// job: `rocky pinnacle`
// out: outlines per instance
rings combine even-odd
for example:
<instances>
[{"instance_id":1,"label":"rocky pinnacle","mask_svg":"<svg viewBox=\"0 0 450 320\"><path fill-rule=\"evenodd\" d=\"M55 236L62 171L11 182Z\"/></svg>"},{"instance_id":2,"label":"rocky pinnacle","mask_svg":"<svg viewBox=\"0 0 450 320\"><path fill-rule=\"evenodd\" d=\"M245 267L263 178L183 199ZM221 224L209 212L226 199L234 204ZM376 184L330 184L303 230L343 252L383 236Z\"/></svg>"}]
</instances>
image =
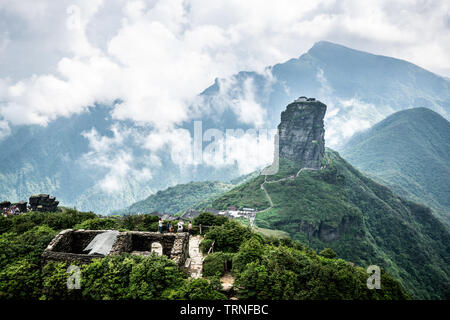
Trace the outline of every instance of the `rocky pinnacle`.
<instances>
[{"instance_id":1,"label":"rocky pinnacle","mask_svg":"<svg viewBox=\"0 0 450 320\"><path fill-rule=\"evenodd\" d=\"M285 158L300 163L302 167L311 168L321 168L322 160L325 155L324 124L323 120L326 112L326 105L317 100L311 98L302 97L289 104L281 114L281 121L278 127L279 143L279 154L280 158Z\"/></svg>"}]
</instances>

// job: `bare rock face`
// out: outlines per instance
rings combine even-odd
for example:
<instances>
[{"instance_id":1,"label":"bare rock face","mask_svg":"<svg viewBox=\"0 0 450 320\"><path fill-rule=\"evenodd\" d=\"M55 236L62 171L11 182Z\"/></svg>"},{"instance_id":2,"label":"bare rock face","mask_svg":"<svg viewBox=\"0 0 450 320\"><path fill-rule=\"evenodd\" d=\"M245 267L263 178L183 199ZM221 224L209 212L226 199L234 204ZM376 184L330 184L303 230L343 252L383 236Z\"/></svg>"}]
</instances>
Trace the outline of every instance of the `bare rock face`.
<instances>
[{"instance_id":1,"label":"bare rock face","mask_svg":"<svg viewBox=\"0 0 450 320\"><path fill-rule=\"evenodd\" d=\"M285 158L300 163L302 167L313 168L320 168L322 164L322 160L325 154L324 125L324 118L326 111L326 105L312 98L301 97L287 106L286 110L281 113L281 121L278 127L279 143L279 154L280 158Z\"/></svg>"},{"instance_id":2,"label":"bare rock face","mask_svg":"<svg viewBox=\"0 0 450 320\"><path fill-rule=\"evenodd\" d=\"M59 201L56 201L55 197L51 196L47 194L41 194L37 195L32 195L29 199L30 206L32 211L52 212L56 212L58 207Z\"/></svg>"}]
</instances>

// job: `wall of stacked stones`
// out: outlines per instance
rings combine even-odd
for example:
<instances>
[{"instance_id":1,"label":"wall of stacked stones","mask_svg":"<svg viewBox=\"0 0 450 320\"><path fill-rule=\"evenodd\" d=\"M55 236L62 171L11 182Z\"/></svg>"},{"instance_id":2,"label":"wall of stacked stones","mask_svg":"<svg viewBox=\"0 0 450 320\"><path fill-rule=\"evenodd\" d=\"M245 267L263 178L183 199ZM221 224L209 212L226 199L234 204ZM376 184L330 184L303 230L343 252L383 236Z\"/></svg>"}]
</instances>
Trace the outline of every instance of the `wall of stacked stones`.
<instances>
[{"instance_id":1,"label":"wall of stacked stones","mask_svg":"<svg viewBox=\"0 0 450 320\"><path fill-rule=\"evenodd\" d=\"M156 242L160 243L163 249L163 254L167 256L180 266L183 266L188 256L189 248L189 237L188 233L167 234L162 234L155 232L145 232L133 231L129 232L120 232L111 250L109 255L120 254L126 252L130 253L134 251L143 252L150 252L152 243ZM103 255L93 254L93 255L83 253L83 249L99 234L105 232L105 230L76 230L68 229L61 232L53 239L45 250L42 256L44 264L50 261L64 261L86 263L91 262L93 258L103 257Z\"/></svg>"}]
</instances>

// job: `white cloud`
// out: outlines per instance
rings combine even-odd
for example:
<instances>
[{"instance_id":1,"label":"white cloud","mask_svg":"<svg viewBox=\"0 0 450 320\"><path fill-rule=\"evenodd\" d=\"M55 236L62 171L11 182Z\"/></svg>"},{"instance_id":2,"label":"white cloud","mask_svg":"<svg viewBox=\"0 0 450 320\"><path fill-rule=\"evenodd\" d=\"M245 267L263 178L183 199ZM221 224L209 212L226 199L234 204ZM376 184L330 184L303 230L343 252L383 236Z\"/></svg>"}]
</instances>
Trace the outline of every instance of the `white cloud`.
<instances>
[{"instance_id":1,"label":"white cloud","mask_svg":"<svg viewBox=\"0 0 450 320\"><path fill-rule=\"evenodd\" d=\"M0 55L3 55L6 50L8 45L10 42L9 34L5 31L0 34Z\"/></svg>"},{"instance_id":2,"label":"white cloud","mask_svg":"<svg viewBox=\"0 0 450 320\"><path fill-rule=\"evenodd\" d=\"M393 113L394 109L387 105L378 106L362 101L356 97L349 99L340 99L327 101L327 107L330 108L325 117L325 124L326 128L325 137L326 144L331 147L340 147L349 138L355 133L369 128L386 117L386 115Z\"/></svg>"},{"instance_id":3,"label":"white cloud","mask_svg":"<svg viewBox=\"0 0 450 320\"><path fill-rule=\"evenodd\" d=\"M224 161L227 164L237 164L238 169L240 174L247 174L271 164L274 159L274 137L276 130L270 130L262 129L256 130L250 129L241 134L235 130L233 132L227 132L225 137L226 139L226 143Z\"/></svg>"},{"instance_id":4,"label":"white cloud","mask_svg":"<svg viewBox=\"0 0 450 320\"><path fill-rule=\"evenodd\" d=\"M341 146L355 133L369 128L386 117L396 111L388 105L376 105L362 101L359 97L355 96L349 99L342 99L335 95L333 89L329 84L323 70L319 68L317 72L316 77L321 86L319 92L320 99L327 105L327 109L324 121L325 123L325 140L328 147L337 148Z\"/></svg>"},{"instance_id":5,"label":"white cloud","mask_svg":"<svg viewBox=\"0 0 450 320\"><path fill-rule=\"evenodd\" d=\"M8 122L5 121L0 119L0 141L6 137L10 134L10 128Z\"/></svg>"},{"instance_id":6,"label":"white cloud","mask_svg":"<svg viewBox=\"0 0 450 320\"><path fill-rule=\"evenodd\" d=\"M21 95L1 94L0 115L11 124L46 123L58 117L84 111L87 106L99 102L109 103L119 98L123 102L116 105L113 114L118 120L128 119L165 128L189 119L192 110L188 108L198 93L211 84L215 77L225 78L240 70L255 70L262 72L266 66L297 56L318 40L329 39L358 48L408 59L450 76L450 64L447 53L450 48L449 5L446 1L427 2L419 1L378 1L362 2L354 0L338 1L294 1L286 0L261 3L255 0L243 1L184 1L178 0L107 2L86 0L73 2L41 1L26 5L15 1L4 1L0 6L0 14L17 19L19 26L37 28L33 33L27 34L26 42L50 53L59 52L61 56L58 63L49 68L50 72L15 80L15 74L9 75L9 87L16 87L19 80L24 89ZM96 27L111 16L118 16L114 22L104 23L110 30L104 32L111 35L105 44L93 42ZM249 97L238 106L243 110L235 110L245 123L249 113L262 109ZM19 45L12 33L18 31L12 28L1 33L9 35L10 45ZM6 59L13 61L16 51L5 48ZM259 118L254 121L259 124L264 120Z\"/></svg>"},{"instance_id":7,"label":"white cloud","mask_svg":"<svg viewBox=\"0 0 450 320\"><path fill-rule=\"evenodd\" d=\"M162 130L155 130L148 134L142 136L142 140L141 147L149 151L152 162L156 165L160 165L161 163L157 155L158 152L163 151L167 152L171 156L173 163L174 163L180 166L186 166L194 164L193 157L193 140L189 132L184 129L174 129L168 130L164 129Z\"/></svg>"},{"instance_id":8,"label":"white cloud","mask_svg":"<svg viewBox=\"0 0 450 320\"><path fill-rule=\"evenodd\" d=\"M249 77L244 80L241 88L240 81L234 76L226 78L220 79L218 81L219 90L217 94L213 96L211 101L207 104L210 108L209 112L220 114L224 112L226 109L230 109L237 115L237 120L243 124L250 125L254 127L263 127L266 121L267 110L258 102L256 88L254 82L254 78ZM270 70L265 70L262 75L267 79L265 91L270 90L270 86L273 82L273 77Z\"/></svg>"},{"instance_id":9,"label":"white cloud","mask_svg":"<svg viewBox=\"0 0 450 320\"><path fill-rule=\"evenodd\" d=\"M120 192L125 185L126 179L131 179L135 181L142 182L149 181L152 177L151 168L143 165L143 161L148 159L144 159L136 156L133 149L134 144L140 142L142 138L139 132L134 129L120 127L119 125L115 125L111 128L112 136L101 136L94 128L88 132L83 132L83 136L88 139L91 151L83 155L81 161L86 165L102 168L107 171L104 177L97 183L97 187L106 192L111 193ZM151 156L146 164L159 165L158 160Z\"/></svg>"},{"instance_id":10,"label":"white cloud","mask_svg":"<svg viewBox=\"0 0 450 320\"><path fill-rule=\"evenodd\" d=\"M179 155L178 163L190 163L182 155L189 154L190 134L176 128L182 121L189 121L200 112L221 113L225 107L230 108L242 124L258 127L265 125L266 111L255 93L253 80L247 80L238 92L232 92L233 74L242 70L254 70L271 79L265 67L298 56L320 40L330 40L358 49L405 59L450 77L448 53L450 49L450 4L446 1L387 1L330 0L314 1L282 0L272 1L247 0L207 1L194 0L104 1L100 0L22 1L2 0L0 4L1 31L0 50L0 137L8 135L10 125L27 124L46 124L56 118L82 112L96 103L109 104L115 120L129 120L151 131L137 135L116 130L112 138L101 137L95 132L85 133L93 148L88 160L112 171L103 184L104 188L113 190L119 178L131 173L149 179L151 171L136 171L136 159L126 150L123 134L138 136L155 165L160 161L156 153L164 147ZM327 116L327 142L334 143L369 125L381 116L380 111L355 97L352 101L326 101L329 108ZM211 110L199 109L197 94L213 83L215 77L220 78L221 102L210 104ZM324 97L333 95L321 70L316 77L322 82ZM242 138L243 149L234 154L241 154L253 146L249 139ZM108 146L119 148L117 154L112 153ZM372 116L362 115L362 111L370 112Z\"/></svg>"}]
</instances>

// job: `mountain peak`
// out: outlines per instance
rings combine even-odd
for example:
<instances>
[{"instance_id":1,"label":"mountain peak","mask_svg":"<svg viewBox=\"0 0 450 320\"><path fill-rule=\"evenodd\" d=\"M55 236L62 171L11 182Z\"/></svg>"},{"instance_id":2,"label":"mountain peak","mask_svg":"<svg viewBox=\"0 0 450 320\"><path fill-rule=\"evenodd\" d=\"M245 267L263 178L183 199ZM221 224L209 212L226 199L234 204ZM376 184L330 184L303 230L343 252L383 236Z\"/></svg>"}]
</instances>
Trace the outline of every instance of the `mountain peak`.
<instances>
[{"instance_id":1,"label":"mountain peak","mask_svg":"<svg viewBox=\"0 0 450 320\"><path fill-rule=\"evenodd\" d=\"M355 49L339 44L327 41L318 41L306 52L310 55L320 59L326 59L330 58L337 59L364 59L376 57L378 56L368 52ZM397 60L396 59L388 57L384 57L390 59Z\"/></svg>"},{"instance_id":2,"label":"mountain peak","mask_svg":"<svg viewBox=\"0 0 450 320\"><path fill-rule=\"evenodd\" d=\"M317 51L330 50L353 51L351 52L363 52L358 50L347 47L343 45L327 41L317 41L308 51L309 54L313 53Z\"/></svg>"},{"instance_id":3,"label":"mountain peak","mask_svg":"<svg viewBox=\"0 0 450 320\"><path fill-rule=\"evenodd\" d=\"M425 130L424 127L433 132L438 132L445 131L445 134L448 135L449 122L442 116L438 113L428 108L424 107L419 107L415 108L412 108L399 111L389 116L372 127L372 131L376 131L383 130L388 127L393 125L400 126L406 131L406 127L416 127L416 131L421 131Z\"/></svg>"},{"instance_id":4,"label":"mountain peak","mask_svg":"<svg viewBox=\"0 0 450 320\"><path fill-rule=\"evenodd\" d=\"M314 44L311 48L310 50L314 49L323 48L337 48L342 47L340 48L345 48L350 49L342 45L332 42L324 40L322 40L315 43Z\"/></svg>"},{"instance_id":5,"label":"mountain peak","mask_svg":"<svg viewBox=\"0 0 450 320\"><path fill-rule=\"evenodd\" d=\"M432 117L437 119L441 119L445 120L445 118L443 117L438 113L428 108L424 107L418 107L416 108L412 108L399 111L391 115L391 117L404 117L404 116L408 117L421 116L425 116Z\"/></svg>"}]
</instances>

